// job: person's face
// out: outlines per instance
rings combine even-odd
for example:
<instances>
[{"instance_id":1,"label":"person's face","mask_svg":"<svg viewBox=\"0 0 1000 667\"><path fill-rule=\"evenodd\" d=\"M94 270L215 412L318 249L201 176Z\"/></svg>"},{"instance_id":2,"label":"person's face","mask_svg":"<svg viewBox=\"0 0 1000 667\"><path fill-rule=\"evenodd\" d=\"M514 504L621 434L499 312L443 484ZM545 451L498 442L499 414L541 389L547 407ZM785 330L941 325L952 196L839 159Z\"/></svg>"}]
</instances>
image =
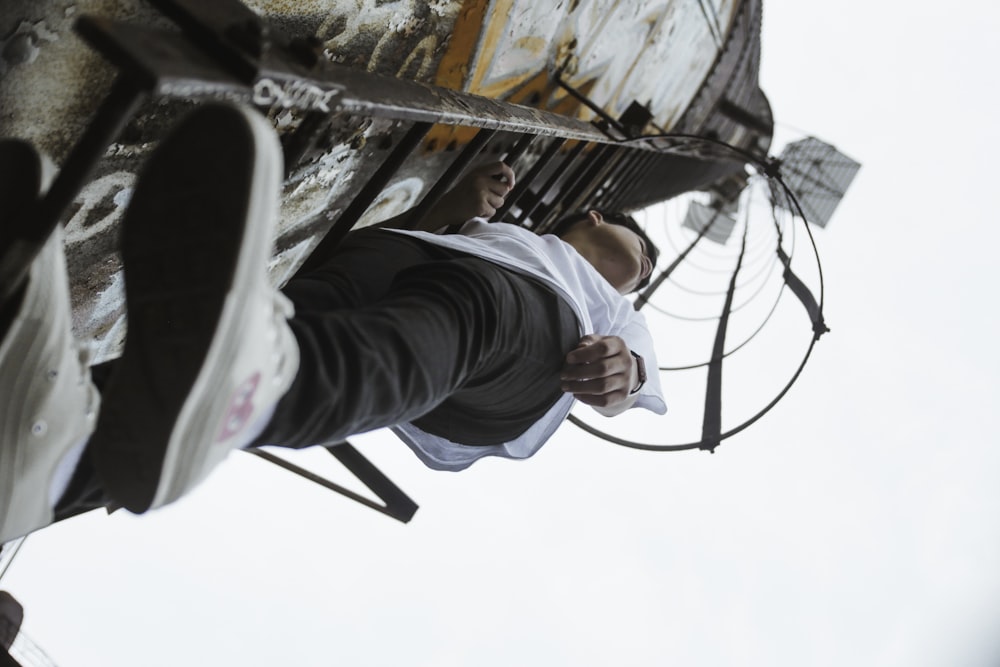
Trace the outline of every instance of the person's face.
<instances>
[{"instance_id":1,"label":"person's face","mask_svg":"<svg viewBox=\"0 0 1000 667\"><path fill-rule=\"evenodd\" d=\"M588 212L588 217L575 224L563 235L563 239L575 245L579 243L586 244L590 251L580 252L618 292L624 294L631 292L642 280L651 274L653 268L650 260L646 253L645 244L639 236L624 226L606 222L600 213L592 210Z\"/></svg>"}]
</instances>

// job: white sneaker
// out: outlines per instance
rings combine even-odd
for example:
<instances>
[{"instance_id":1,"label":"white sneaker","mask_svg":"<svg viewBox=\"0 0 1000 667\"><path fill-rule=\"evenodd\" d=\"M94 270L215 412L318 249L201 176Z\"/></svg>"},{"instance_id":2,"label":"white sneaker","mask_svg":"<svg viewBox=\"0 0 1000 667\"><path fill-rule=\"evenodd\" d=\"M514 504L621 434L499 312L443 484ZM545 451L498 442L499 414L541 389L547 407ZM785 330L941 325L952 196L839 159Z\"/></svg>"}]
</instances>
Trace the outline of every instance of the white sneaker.
<instances>
[{"instance_id":1,"label":"white sneaker","mask_svg":"<svg viewBox=\"0 0 1000 667\"><path fill-rule=\"evenodd\" d=\"M57 470L70 473L76 461L63 462L72 451L78 454L95 426L100 397L90 378L87 354L76 344L71 331L71 309L61 227L57 227L32 263L17 313L0 342L0 513L0 544L52 523L58 492L52 489ZM0 179L10 196L31 202L47 188L55 168L24 141L0 140ZM17 222L7 215L14 201L3 201L0 224L11 225Z\"/></svg>"},{"instance_id":2,"label":"white sneaker","mask_svg":"<svg viewBox=\"0 0 1000 667\"><path fill-rule=\"evenodd\" d=\"M269 122L253 110L229 105L205 104L190 114L157 148L138 181L122 226L128 330L124 351L104 390L102 412L91 445L96 469L112 500L137 513L170 503L188 492L234 449L249 445L293 380L298 368L298 347L285 319L293 314L290 302L271 286L265 270L272 248L283 171L280 145Z\"/></svg>"}]
</instances>

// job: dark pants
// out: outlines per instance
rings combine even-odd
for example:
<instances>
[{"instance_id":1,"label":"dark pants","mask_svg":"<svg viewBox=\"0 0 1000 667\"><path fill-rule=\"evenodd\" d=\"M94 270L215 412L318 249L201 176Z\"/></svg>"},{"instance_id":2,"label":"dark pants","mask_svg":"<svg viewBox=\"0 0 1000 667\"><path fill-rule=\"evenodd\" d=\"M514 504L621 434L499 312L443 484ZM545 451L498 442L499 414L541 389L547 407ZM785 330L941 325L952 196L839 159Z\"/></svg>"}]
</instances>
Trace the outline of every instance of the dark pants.
<instances>
[{"instance_id":1,"label":"dark pants","mask_svg":"<svg viewBox=\"0 0 1000 667\"><path fill-rule=\"evenodd\" d=\"M350 234L329 259L306 275L296 275L283 290L297 309L289 323L300 348L300 367L292 386L279 402L270 423L251 446L276 445L297 448L340 442L353 434L410 421L427 432L469 445L494 445L518 437L561 397L559 370L567 353L576 346L579 336L578 322L568 305L544 285L486 261L389 231L361 230ZM107 504L86 456L56 514L58 519ZM113 363L94 369L94 382L100 387L113 368Z\"/></svg>"},{"instance_id":2,"label":"dark pants","mask_svg":"<svg viewBox=\"0 0 1000 667\"><path fill-rule=\"evenodd\" d=\"M301 366L293 384L276 409L275 417L256 443L301 447L340 441L351 435L408 421L429 432L468 445L494 445L518 437L560 398L559 371L566 353L576 345L579 337L577 321L568 305L542 284L485 261L388 231L364 230L350 234L332 257L306 276L297 276L282 290L295 303L296 315L290 323L301 350Z\"/></svg>"}]
</instances>

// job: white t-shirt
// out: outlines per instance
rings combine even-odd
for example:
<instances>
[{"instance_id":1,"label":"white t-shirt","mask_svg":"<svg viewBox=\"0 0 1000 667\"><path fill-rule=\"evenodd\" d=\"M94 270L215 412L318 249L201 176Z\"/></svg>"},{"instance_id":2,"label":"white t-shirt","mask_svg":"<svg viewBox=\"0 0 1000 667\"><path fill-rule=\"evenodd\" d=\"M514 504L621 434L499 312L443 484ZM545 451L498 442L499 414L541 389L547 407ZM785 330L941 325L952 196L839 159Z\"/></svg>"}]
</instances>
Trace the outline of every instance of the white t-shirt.
<instances>
[{"instance_id":1,"label":"white t-shirt","mask_svg":"<svg viewBox=\"0 0 1000 667\"><path fill-rule=\"evenodd\" d=\"M533 277L549 287L565 300L576 315L581 335L594 334L621 337L631 350L642 356L650 373L633 407L641 407L658 414L666 413L652 340L642 314L635 310L631 302L618 293L572 246L553 235L540 236L519 226L502 223L492 223L476 218L465 223L457 234L442 235L425 232L398 230L392 231L417 237L427 242L482 258L521 274ZM469 446L427 433L412 424L401 424L392 429L428 467L440 470L462 470L486 455L520 459L532 456L558 428L569 413L575 400L572 394L564 394L540 419L518 438L500 445Z\"/></svg>"}]
</instances>

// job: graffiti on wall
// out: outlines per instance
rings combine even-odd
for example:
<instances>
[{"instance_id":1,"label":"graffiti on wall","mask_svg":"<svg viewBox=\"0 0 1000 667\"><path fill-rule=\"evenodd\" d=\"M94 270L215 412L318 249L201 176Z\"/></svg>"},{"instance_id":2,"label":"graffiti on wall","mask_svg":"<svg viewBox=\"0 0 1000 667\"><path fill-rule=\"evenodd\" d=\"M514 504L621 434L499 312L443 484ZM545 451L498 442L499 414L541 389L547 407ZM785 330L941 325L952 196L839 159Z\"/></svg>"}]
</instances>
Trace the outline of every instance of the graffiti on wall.
<instances>
[{"instance_id":1,"label":"graffiti on wall","mask_svg":"<svg viewBox=\"0 0 1000 667\"><path fill-rule=\"evenodd\" d=\"M327 56L335 62L364 68L370 71L418 81L428 81L436 61L440 46L448 41L454 23L462 4L461 0L432 0L428 2L415 0L359 0L346 11L334 3L315 31L315 35L322 43Z\"/></svg>"},{"instance_id":2,"label":"graffiti on wall","mask_svg":"<svg viewBox=\"0 0 1000 667\"><path fill-rule=\"evenodd\" d=\"M712 65L719 45L718 31L727 29L739 0L654 0L640 4L630 0L599 0L564 2L526 2L522 0L491 0L487 3L469 2L456 22L455 33L437 71L437 84L495 98L536 105L566 114L568 108L585 120L593 115L585 107L567 100L567 94L553 85L551 74L559 70L570 85L583 91L610 114L618 115L634 100L650 107L657 124L668 126L693 98ZM669 72L670 76L657 76L656 72Z\"/></svg>"}]
</instances>

